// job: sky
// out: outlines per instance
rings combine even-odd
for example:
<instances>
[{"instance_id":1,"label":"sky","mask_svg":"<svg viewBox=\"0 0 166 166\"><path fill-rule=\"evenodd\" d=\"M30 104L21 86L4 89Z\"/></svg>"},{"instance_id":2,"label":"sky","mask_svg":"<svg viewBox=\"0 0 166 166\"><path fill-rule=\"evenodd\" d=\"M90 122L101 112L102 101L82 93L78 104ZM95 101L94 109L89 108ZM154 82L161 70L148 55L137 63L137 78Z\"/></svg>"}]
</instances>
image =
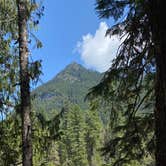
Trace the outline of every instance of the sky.
<instances>
[{"instance_id":1,"label":"sky","mask_svg":"<svg viewBox=\"0 0 166 166\"><path fill-rule=\"evenodd\" d=\"M41 79L44 83L51 79L67 65L73 62L79 63L86 67L97 71L102 72L106 71L111 65L111 61L115 56L120 40L117 36L111 38L105 37L105 33L108 28L114 23L113 20L100 20L97 15L95 11L95 0L44 0L44 15L40 21L39 27L36 36L43 42L43 47L39 50L33 51L33 59L42 59L42 66L43 76L42 74Z\"/></svg>"}]
</instances>

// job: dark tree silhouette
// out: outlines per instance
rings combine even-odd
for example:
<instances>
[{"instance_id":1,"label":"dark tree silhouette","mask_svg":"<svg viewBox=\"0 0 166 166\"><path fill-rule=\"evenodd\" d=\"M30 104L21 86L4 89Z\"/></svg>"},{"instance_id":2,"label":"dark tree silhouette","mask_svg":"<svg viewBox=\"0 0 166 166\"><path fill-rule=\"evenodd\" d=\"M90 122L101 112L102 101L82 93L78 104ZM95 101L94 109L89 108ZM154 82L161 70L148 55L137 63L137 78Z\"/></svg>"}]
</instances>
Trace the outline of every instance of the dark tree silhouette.
<instances>
[{"instance_id":1,"label":"dark tree silhouette","mask_svg":"<svg viewBox=\"0 0 166 166\"><path fill-rule=\"evenodd\" d=\"M156 161L156 166L162 166L166 165L166 73L166 27L163 21L163 16L165 15L166 3L162 0L118 0L96 0L96 9L99 14L99 18L106 18L113 17L117 21L115 25L107 31L106 35L113 35L117 34L121 36L125 35L125 39L120 47L116 58L115 58L111 67L106 73L103 79L100 84L93 88L89 94L99 94L105 96L109 96L109 92L110 85L116 77L120 80L119 87L123 86L122 91L116 91L119 95L123 95L131 92L131 88L135 86L135 91L138 95L137 96L136 101L138 101L139 89L142 84L144 76L150 74L148 73L155 74L155 87L151 87L155 92L155 108L154 112L155 122L155 139L156 147L155 151ZM135 114L135 110L131 112L131 117ZM133 105L133 109L136 105L140 107L139 104ZM128 80L128 83L122 80ZM124 89L126 90L124 94Z\"/></svg>"}]
</instances>

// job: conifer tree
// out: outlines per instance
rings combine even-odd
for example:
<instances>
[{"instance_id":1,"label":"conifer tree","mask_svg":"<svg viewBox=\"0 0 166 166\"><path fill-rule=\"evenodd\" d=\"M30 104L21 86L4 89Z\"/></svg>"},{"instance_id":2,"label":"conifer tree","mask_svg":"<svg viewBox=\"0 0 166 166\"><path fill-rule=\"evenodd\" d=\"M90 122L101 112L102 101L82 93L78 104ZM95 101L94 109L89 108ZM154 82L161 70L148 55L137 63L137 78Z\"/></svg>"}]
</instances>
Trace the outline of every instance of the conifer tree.
<instances>
[{"instance_id":1,"label":"conifer tree","mask_svg":"<svg viewBox=\"0 0 166 166\"><path fill-rule=\"evenodd\" d=\"M101 136L102 130L102 124L100 119L99 114L96 109L95 107L95 103L94 102L91 106L91 109L85 112L85 144L87 156L88 166L101 165L102 163L101 151L99 150L102 146L101 147L102 141L102 134Z\"/></svg>"},{"instance_id":2,"label":"conifer tree","mask_svg":"<svg viewBox=\"0 0 166 166\"><path fill-rule=\"evenodd\" d=\"M62 165L77 166L83 166L87 164L87 160L86 153L84 137L85 135L85 123L83 113L79 108L78 106L73 106L65 113L64 118L62 124L61 130L62 134L60 144L60 148L62 148L60 153L61 161Z\"/></svg>"},{"instance_id":3,"label":"conifer tree","mask_svg":"<svg viewBox=\"0 0 166 166\"><path fill-rule=\"evenodd\" d=\"M101 83L93 89L93 93L104 95L108 97L111 93L108 89L112 87L113 79L119 79L118 90L111 91L116 95L122 98L126 95L127 100L129 95L132 99L132 94L136 94L135 97L135 101L128 108L128 112L130 119L136 115L136 113L146 98L148 96L155 92L155 107L154 111L155 123L155 138L156 148L155 152L156 160L156 166L161 166L166 165L166 127L165 129L166 121L166 107L165 103L166 93L166 78L164 73L166 72L165 43L165 36L166 32L165 30L165 26L162 19L165 12L166 5L163 0L149 0L145 1L139 0L135 1L129 0L118 1L114 0L110 1L104 0L96 0L96 9L99 14L99 18L106 18L113 17L117 21L115 25L107 31L106 35L114 35L116 34L124 37L121 45L111 67L105 75ZM152 86L147 88L144 97L140 96L140 91L145 75L153 75L155 72L155 82L153 82ZM125 19L120 19L125 15L126 15Z\"/></svg>"},{"instance_id":4,"label":"conifer tree","mask_svg":"<svg viewBox=\"0 0 166 166\"><path fill-rule=\"evenodd\" d=\"M38 20L42 15L42 10L37 11L36 14L37 18L33 19L31 17L38 8L36 1L22 0L16 0L17 4L18 34L18 38L19 60L19 71L20 98L20 111L22 122L22 148L23 156L22 154L23 162L23 166L32 166L33 163L32 158L33 153L32 150L32 124L31 120L32 116L31 106L30 85L30 80L36 81L34 79L38 79L40 72L39 67L40 69L41 65L39 61L32 63L29 62L29 54L28 41L30 38L28 26L28 25L33 23L33 27L37 25L39 21ZM42 46L40 41L39 40L35 38L37 48L39 48Z\"/></svg>"},{"instance_id":5,"label":"conifer tree","mask_svg":"<svg viewBox=\"0 0 166 166\"><path fill-rule=\"evenodd\" d=\"M19 38L19 57L20 63L19 61L20 69L20 84L21 98L20 96L21 102L21 107L22 127L22 136L23 160L23 166L32 166L32 132L31 113L30 84L30 80L28 66L29 62L28 57L29 59L28 46L28 32L27 28L28 18L28 7L27 5L28 1L23 0L17 0L18 14L18 18Z\"/></svg>"}]
</instances>

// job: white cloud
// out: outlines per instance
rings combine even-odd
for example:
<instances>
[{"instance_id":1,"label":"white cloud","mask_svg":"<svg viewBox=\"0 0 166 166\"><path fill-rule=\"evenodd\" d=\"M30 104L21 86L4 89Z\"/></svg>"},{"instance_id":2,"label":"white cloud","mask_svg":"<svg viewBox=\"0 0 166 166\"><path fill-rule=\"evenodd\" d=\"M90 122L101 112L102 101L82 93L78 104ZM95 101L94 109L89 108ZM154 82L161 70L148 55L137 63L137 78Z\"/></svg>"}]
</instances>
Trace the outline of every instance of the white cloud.
<instances>
[{"instance_id":1,"label":"white cloud","mask_svg":"<svg viewBox=\"0 0 166 166\"><path fill-rule=\"evenodd\" d=\"M87 67L95 69L98 71L103 72L107 70L111 65L111 61L115 58L117 51L118 48L121 42L119 37L118 36L114 36L110 38L109 36L105 37L105 34L108 28L107 24L105 22L101 22L99 27L96 31L95 35L93 35L89 33L88 34L83 36L81 41L77 43L77 47L76 49L79 53L81 57L81 58Z\"/></svg>"}]
</instances>

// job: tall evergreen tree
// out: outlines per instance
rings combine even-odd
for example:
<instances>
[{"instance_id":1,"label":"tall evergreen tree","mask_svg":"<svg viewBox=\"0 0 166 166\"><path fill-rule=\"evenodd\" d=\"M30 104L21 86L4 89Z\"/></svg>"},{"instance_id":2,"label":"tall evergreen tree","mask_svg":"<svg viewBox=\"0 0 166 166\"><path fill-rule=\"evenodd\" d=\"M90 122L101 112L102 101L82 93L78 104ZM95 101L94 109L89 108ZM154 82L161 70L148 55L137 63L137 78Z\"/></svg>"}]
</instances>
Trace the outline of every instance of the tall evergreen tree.
<instances>
[{"instance_id":1,"label":"tall evergreen tree","mask_svg":"<svg viewBox=\"0 0 166 166\"><path fill-rule=\"evenodd\" d=\"M166 100L166 78L164 73L166 72L166 60L165 56L166 48L165 36L166 32L165 29L165 25L162 20L166 6L165 2L162 0L148 0L144 1L140 0L135 1L129 0L122 0L118 1L114 0L97 0L96 9L99 14L100 18L106 18L113 17L117 21L115 25L107 31L107 35L113 35L117 34L124 37L124 40L120 47L118 51L117 56L114 60L112 66L105 75L101 83L92 90L95 94L96 93L104 95L109 94L108 88L110 87L110 83L113 83L113 79L118 77L120 82L118 88L123 86L123 88L116 91L119 96L130 95L133 93L137 94L134 102L130 107L133 111L130 112L130 118L136 113L145 99L150 93L154 89L156 98L155 103L155 112L154 110L155 122L156 153L156 166L161 166L166 165L166 120ZM145 74L156 73L155 81L156 85L152 85L152 89L149 86L147 92L146 90L146 95L140 100L139 92L142 85L142 81ZM125 19L120 19L125 15L126 15Z\"/></svg>"},{"instance_id":2,"label":"tall evergreen tree","mask_svg":"<svg viewBox=\"0 0 166 166\"><path fill-rule=\"evenodd\" d=\"M61 165L76 166L82 166L87 165L87 161L85 145L84 136L85 138L85 123L83 113L84 112L80 110L78 106L73 106L65 113L64 118L62 122L61 130L62 134L60 142L60 150L59 148Z\"/></svg>"},{"instance_id":3,"label":"tall evergreen tree","mask_svg":"<svg viewBox=\"0 0 166 166\"><path fill-rule=\"evenodd\" d=\"M18 32L19 54L19 67L20 73L19 77L20 81L20 110L22 121L22 136L23 162L23 166L31 166L32 164L32 129L31 114L32 116L31 107L30 85L30 82L31 78L34 82L36 78L37 80L38 78L40 73L41 73L39 69L41 66L40 62L38 61L31 63L29 62L29 58L28 41L30 37L28 29L28 25L31 25L36 26L39 22L39 20L43 13L43 8L40 9L42 10L36 10L39 9L39 8L36 1L22 0L17 0L17 9L18 15L17 13L18 23ZM40 41L35 37L36 45L39 49L42 45ZM32 16L35 16L35 11L36 13L36 18L32 19L31 15Z\"/></svg>"},{"instance_id":4,"label":"tall evergreen tree","mask_svg":"<svg viewBox=\"0 0 166 166\"><path fill-rule=\"evenodd\" d=\"M94 102L91 106L91 109L85 112L85 142L86 152L87 156L88 166L100 165L102 164L102 160L101 153L99 149L101 148L102 138L101 132L102 130L102 124L100 119L99 114L96 110L95 108L95 104Z\"/></svg>"},{"instance_id":5,"label":"tall evergreen tree","mask_svg":"<svg viewBox=\"0 0 166 166\"><path fill-rule=\"evenodd\" d=\"M20 79L21 99L21 107L22 127L22 136L23 160L23 166L32 166L32 130L31 115L31 110L30 91L30 80L28 68L28 53L28 39L27 24L28 18L27 1L17 0L18 14L18 18L19 38L19 49L20 69Z\"/></svg>"}]
</instances>

